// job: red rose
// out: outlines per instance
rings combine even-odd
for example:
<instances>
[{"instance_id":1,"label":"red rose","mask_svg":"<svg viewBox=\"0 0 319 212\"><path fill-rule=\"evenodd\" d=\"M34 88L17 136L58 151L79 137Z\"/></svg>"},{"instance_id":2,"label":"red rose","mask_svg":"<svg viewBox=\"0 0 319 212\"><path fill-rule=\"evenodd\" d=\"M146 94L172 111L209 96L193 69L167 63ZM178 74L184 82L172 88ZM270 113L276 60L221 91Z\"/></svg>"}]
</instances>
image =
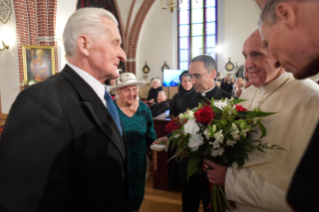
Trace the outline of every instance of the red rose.
<instances>
[{"instance_id":1,"label":"red rose","mask_svg":"<svg viewBox=\"0 0 319 212\"><path fill-rule=\"evenodd\" d=\"M165 130L169 132L173 132L173 131L178 129L182 126L181 125L179 121L179 118L175 118L173 119L165 126Z\"/></svg>"},{"instance_id":2,"label":"red rose","mask_svg":"<svg viewBox=\"0 0 319 212\"><path fill-rule=\"evenodd\" d=\"M204 106L204 107L200 109L196 112L194 114L195 117L197 122L202 124L206 126L211 123L214 119L215 114L213 112L213 108L212 108L208 106Z\"/></svg>"},{"instance_id":3,"label":"red rose","mask_svg":"<svg viewBox=\"0 0 319 212\"><path fill-rule=\"evenodd\" d=\"M235 108L237 112L244 112L248 110L240 105L236 105L236 108Z\"/></svg>"}]
</instances>

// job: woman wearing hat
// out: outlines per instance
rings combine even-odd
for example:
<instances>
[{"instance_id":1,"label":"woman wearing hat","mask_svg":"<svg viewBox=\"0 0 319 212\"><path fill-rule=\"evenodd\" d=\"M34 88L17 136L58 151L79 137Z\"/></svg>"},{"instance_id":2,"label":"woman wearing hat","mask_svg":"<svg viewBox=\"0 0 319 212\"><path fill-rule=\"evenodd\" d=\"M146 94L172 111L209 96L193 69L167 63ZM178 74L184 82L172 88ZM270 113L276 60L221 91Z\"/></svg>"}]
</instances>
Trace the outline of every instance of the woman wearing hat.
<instances>
[{"instance_id":1,"label":"woman wearing hat","mask_svg":"<svg viewBox=\"0 0 319 212\"><path fill-rule=\"evenodd\" d=\"M123 73L109 92L112 94L118 95L118 97L115 101L126 137L128 153L129 185L130 193L129 191L128 212L134 211L138 211L144 198L145 181L146 171L146 147L149 147L156 138L156 133L153 127L153 121L150 109L146 104L137 99L139 88L145 85L145 81L137 81L135 75L131 73ZM151 171L153 174L156 170L156 160L153 156Z\"/></svg>"}]
</instances>

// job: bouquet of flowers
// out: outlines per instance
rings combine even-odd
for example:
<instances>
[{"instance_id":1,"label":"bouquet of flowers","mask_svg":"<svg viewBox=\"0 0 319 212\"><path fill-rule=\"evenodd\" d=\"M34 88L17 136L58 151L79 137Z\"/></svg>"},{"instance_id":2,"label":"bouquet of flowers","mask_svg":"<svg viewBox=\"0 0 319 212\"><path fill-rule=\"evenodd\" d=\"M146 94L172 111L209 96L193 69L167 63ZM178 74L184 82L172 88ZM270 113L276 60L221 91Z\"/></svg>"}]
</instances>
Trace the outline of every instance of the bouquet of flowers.
<instances>
[{"instance_id":1,"label":"bouquet of flowers","mask_svg":"<svg viewBox=\"0 0 319 212\"><path fill-rule=\"evenodd\" d=\"M41 81L33 79L32 79L25 81L22 83L20 83L20 87L23 88L25 88L37 83Z\"/></svg>"},{"instance_id":2,"label":"bouquet of flowers","mask_svg":"<svg viewBox=\"0 0 319 212\"><path fill-rule=\"evenodd\" d=\"M166 126L166 130L172 133L169 139L173 149L176 145L176 152L173 157L180 161L184 158L189 158L187 170L188 178L198 171L202 173L202 167L203 159L205 158L224 166L230 166L236 164L238 168L243 166L249 153L256 151L264 152L264 149L281 149L277 144L270 147L263 143L259 140L266 135L266 130L262 123L260 118L271 115L272 113L262 112L259 108L253 111L249 111L237 103L245 101L238 99L227 99L216 101L212 100L205 104L199 103L198 107L187 111L172 119ZM226 210L233 210L235 206L234 202L227 201L225 197L223 186L217 185L212 185L211 192L211 198L210 211L219 212ZM259 128L261 132L261 137L257 140L251 139L250 133L257 133L254 128Z\"/></svg>"}]
</instances>

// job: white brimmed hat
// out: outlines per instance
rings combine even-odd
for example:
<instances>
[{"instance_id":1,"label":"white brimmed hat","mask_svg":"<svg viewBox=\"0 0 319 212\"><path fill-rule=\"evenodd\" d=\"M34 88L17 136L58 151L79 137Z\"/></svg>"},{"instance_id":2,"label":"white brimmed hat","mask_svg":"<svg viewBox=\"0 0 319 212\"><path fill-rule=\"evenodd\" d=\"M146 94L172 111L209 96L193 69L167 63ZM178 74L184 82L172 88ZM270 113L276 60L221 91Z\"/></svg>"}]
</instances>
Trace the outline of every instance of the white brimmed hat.
<instances>
[{"instance_id":1,"label":"white brimmed hat","mask_svg":"<svg viewBox=\"0 0 319 212\"><path fill-rule=\"evenodd\" d=\"M133 85L137 85L140 89L142 87L147 83L144 81L137 81L136 77L133 73L125 72L126 73L122 73L118 79L115 82L114 86L112 86L109 93L115 95L117 94L117 90L121 88Z\"/></svg>"}]
</instances>

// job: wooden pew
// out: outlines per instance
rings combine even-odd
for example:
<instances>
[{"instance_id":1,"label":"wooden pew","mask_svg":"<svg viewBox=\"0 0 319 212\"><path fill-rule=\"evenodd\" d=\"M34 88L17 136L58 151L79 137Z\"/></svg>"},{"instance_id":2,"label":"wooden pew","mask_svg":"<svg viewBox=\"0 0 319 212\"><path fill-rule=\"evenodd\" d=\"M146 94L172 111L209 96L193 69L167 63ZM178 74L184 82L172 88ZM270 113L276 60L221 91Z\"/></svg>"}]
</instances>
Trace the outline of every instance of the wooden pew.
<instances>
[{"instance_id":1,"label":"wooden pew","mask_svg":"<svg viewBox=\"0 0 319 212\"><path fill-rule=\"evenodd\" d=\"M0 113L0 128L2 128L4 126L6 119L8 115L9 114Z\"/></svg>"},{"instance_id":2,"label":"wooden pew","mask_svg":"<svg viewBox=\"0 0 319 212\"><path fill-rule=\"evenodd\" d=\"M154 189L164 190L168 191L168 183L169 169L167 161L169 160L170 156L169 152L163 151L161 152L157 152L157 172L154 174L153 179L153 185ZM165 129L166 124L171 120L169 119L163 119L155 118L153 119L154 123L154 128L157 134L157 138L163 137L164 136L168 133Z\"/></svg>"}]
</instances>

